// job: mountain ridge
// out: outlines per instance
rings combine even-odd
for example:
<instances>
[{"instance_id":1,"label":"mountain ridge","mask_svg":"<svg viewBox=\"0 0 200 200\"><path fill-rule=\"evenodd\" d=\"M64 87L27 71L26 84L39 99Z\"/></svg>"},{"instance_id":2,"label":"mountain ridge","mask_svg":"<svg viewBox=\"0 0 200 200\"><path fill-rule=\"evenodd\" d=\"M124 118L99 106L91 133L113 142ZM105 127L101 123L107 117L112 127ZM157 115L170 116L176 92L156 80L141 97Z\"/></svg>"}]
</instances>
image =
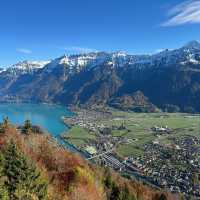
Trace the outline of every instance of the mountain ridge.
<instances>
[{"instance_id":1,"label":"mountain ridge","mask_svg":"<svg viewBox=\"0 0 200 200\"><path fill-rule=\"evenodd\" d=\"M200 42L194 40L187 43L183 46L177 49L171 49L173 50L166 49L160 52L152 54L131 54L127 53L124 51L119 51L109 52L103 51L86 53L76 54L69 54L71 55L64 54L64 55L54 59L47 61L30 61L28 60L20 61L17 63L10 66L5 67L1 67L1 70L5 71L11 68L22 69L26 70L28 67L32 69L43 68L50 64L54 63L56 65L61 64L65 64L71 66L76 66L76 65L80 66L87 65L89 61L94 60L98 60L102 59L102 62L109 61L110 65L115 58L125 58L126 62L129 64L136 64L148 62L155 62L155 60L159 60L161 56L162 57L168 56L172 54L176 54L180 53L180 51L190 52L191 51L196 51L196 50L200 51ZM191 56L191 54L188 55ZM89 64L91 64L90 61Z\"/></svg>"},{"instance_id":2,"label":"mountain ridge","mask_svg":"<svg viewBox=\"0 0 200 200\"><path fill-rule=\"evenodd\" d=\"M200 112L200 108L199 104L200 98L200 43L196 41L192 41L178 49L170 50L166 50L156 54L150 55L130 55L123 52L105 53L107 52L98 52L83 54L69 56L65 55L48 62L45 65L33 65L24 71L20 70L13 74L12 67L7 70L0 71L0 95L1 93L0 101L4 102L13 101L28 101L58 103L65 105L75 104L78 105L109 104L110 100L125 95L129 95L140 90L149 100L149 102L160 108L166 109L166 105L178 106L181 111L188 112Z\"/></svg>"}]
</instances>

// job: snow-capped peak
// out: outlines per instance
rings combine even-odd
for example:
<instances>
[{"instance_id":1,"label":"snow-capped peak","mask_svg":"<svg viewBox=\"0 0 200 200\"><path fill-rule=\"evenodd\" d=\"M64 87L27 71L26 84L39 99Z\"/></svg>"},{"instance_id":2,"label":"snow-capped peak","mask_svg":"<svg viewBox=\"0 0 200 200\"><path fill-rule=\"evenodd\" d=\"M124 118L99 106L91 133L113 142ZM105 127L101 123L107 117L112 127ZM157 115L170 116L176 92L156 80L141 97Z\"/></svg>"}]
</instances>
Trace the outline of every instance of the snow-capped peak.
<instances>
[{"instance_id":1,"label":"snow-capped peak","mask_svg":"<svg viewBox=\"0 0 200 200\"><path fill-rule=\"evenodd\" d=\"M88 67L90 68L98 65L103 63L104 62L108 59L108 55L107 53L99 52L96 52L92 53L75 55L65 55L56 59L51 61L51 63L49 63L45 69L46 72L50 72L55 68L61 65L63 65L70 70L70 74L71 73L79 71L87 66Z\"/></svg>"},{"instance_id":2,"label":"snow-capped peak","mask_svg":"<svg viewBox=\"0 0 200 200\"><path fill-rule=\"evenodd\" d=\"M32 73L42 68L43 68L42 72L49 73L58 68L62 70L62 67L67 74L72 74L77 73L84 69L89 70L93 68L100 67L105 64L106 64L113 68L118 67L130 66L140 68L150 67L171 66L175 64L180 64L184 65L191 64L195 65L200 64L200 43L197 41L191 41L185 45L181 48L171 50L167 49L156 54L150 55L131 55L126 53L122 51L112 52L114 53L98 52L94 52L82 54L74 55L64 55L51 61L24 61L3 69L0 69L0 73L7 73L13 75L17 75L29 73Z\"/></svg>"},{"instance_id":3,"label":"snow-capped peak","mask_svg":"<svg viewBox=\"0 0 200 200\"><path fill-rule=\"evenodd\" d=\"M122 51L118 51L116 52L115 52L112 54L114 58L115 57L126 57L127 55L127 53Z\"/></svg>"},{"instance_id":4,"label":"snow-capped peak","mask_svg":"<svg viewBox=\"0 0 200 200\"><path fill-rule=\"evenodd\" d=\"M25 60L27 61L20 62L11 66L11 68L22 70L27 70L38 69L42 68L50 62L48 61L29 61Z\"/></svg>"},{"instance_id":5,"label":"snow-capped peak","mask_svg":"<svg viewBox=\"0 0 200 200\"><path fill-rule=\"evenodd\" d=\"M48 61L29 61L25 60L27 61L18 62L18 63L8 67L5 67L2 71L1 69L0 73L7 72L9 74L17 75L31 73L36 71L42 68L50 62Z\"/></svg>"}]
</instances>

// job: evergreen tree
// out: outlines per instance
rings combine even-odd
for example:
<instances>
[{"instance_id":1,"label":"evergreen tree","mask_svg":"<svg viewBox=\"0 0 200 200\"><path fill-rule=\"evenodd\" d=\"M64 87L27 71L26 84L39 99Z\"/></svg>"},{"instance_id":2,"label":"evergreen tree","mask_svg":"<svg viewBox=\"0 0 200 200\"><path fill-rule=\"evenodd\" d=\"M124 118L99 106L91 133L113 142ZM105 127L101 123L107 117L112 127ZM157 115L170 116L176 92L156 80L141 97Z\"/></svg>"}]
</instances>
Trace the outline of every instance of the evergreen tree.
<instances>
[{"instance_id":1,"label":"evergreen tree","mask_svg":"<svg viewBox=\"0 0 200 200\"><path fill-rule=\"evenodd\" d=\"M110 200L134 200L136 199L135 196L131 195L131 194L127 185L123 186L125 187L120 187L113 181L110 170L108 169L110 168L106 169L105 173L105 177L104 184L107 190L107 198Z\"/></svg>"},{"instance_id":2,"label":"evergreen tree","mask_svg":"<svg viewBox=\"0 0 200 200\"><path fill-rule=\"evenodd\" d=\"M6 116L3 120L3 126L6 128L10 127L9 126L9 118L7 117Z\"/></svg>"},{"instance_id":3,"label":"evergreen tree","mask_svg":"<svg viewBox=\"0 0 200 200\"><path fill-rule=\"evenodd\" d=\"M4 157L2 153L0 153L0 179L3 175L4 165L5 164L4 159Z\"/></svg>"},{"instance_id":4,"label":"evergreen tree","mask_svg":"<svg viewBox=\"0 0 200 200\"><path fill-rule=\"evenodd\" d=\"M114 183L113 183L111 192L110 196L110 200L119 200L120 192L120 190L118 186Z\"/></svg>"},{"instance_id":5,"label":"evergreen tree","mask_svg":"<svg viewBox=\"0 0 200 200\"><path fill-rule=\"evenodd\" d=\"M110 196L110 198L108 199L113 200L134 200L136 199L135 196L132 195L129 190L126 184L123 188L122 188L116 185L117 184L113 182L112 184L112 188Z\"/></svg>"},{"instance_id":6,"label":"evergreen tree","mask_svg":"<svg viewBox=\"0 0 200 200\"><path fill-rule=\"evenodd\" d=\"M0 200L10 200L8 194L8 192L5 186L0 186Z\"/></svg>"},{"instance_id":7,"label":"evergreen tree","mask_svg":"<svg viewBox=\"0 0 200 200\"><path fill-rule=\"evenodd\" d=\"M105 178L104 183L107 188L110 189L112 188L113 182L110 171L109 169L106 169L105 174Z\"/></svg>"},{"instance_id":8,"label":"evergreen tree","mask_svg":"<svg viewBox=\"0 0 200 200\"><path fill-rule=\"evenodd\" d=\"M32 125L30 120L26 120L24 123L23 129L22 132L26 134L29 134L32 130Z\"/></svg>"},{"instance_id":9,"label":"evergreen tree","mask_svg":"<svg viewBox=\"0 0 200 200\"><path fill-rule=\"evenodd\" d=\"M9 127L9 121L8 117L5 117L3 120L3 122L0 127L0 133L5 133L5 132Z\"/></svg>"},{"instance_id":10,"label":"evergreen tree","mask_svg":"<svg viewBox=\"0 0 200 200\"><path fill-rule=\"evenodd\" d=\"M8 147L5 153L5 167L4 172L7 177L6 186L8 189L8 191L10 199L21 199L19 200L26 199L36 199L41 200L45 199L45 198L47 194L47 184L43 181L41 180L40 175L37 171L35 167L31 166L27 161L25 157L20 153L16 146L13 142L11 142ZM32 197L35 196L34 198Z\"/></svg>"},{"instance_id":11,"label":"evergreen tree","mask_svg":"<svg viewBox=\"0 0 200 200\"><path fill-rule=\"evenodd\" d=\"M5 186L4 183L4 158L2 153L0 153L0 200L9 200L8 191Z\"/></svg>"},{"instance_id":12,"label":"evergreen tree","mask_svg":"<svg viewBox=\"0 0 200 200\"><path fill-rule=\"evenodd\" d=\"M158 199L161 200L167 200L167 198L165 194L161 194L160 198Z\"/></svg>"},{"instance_id":13,"label":"evergreen tree","mask_svg":"<svg viewBox=\"0 0 200 200\"><path fill-rule=\"evenodd\" d=\"M135 200L135 198L130 192L126 184L123 189L120 190L119 198L117 199L122 200Z\"/></svg>"}]
</instances>

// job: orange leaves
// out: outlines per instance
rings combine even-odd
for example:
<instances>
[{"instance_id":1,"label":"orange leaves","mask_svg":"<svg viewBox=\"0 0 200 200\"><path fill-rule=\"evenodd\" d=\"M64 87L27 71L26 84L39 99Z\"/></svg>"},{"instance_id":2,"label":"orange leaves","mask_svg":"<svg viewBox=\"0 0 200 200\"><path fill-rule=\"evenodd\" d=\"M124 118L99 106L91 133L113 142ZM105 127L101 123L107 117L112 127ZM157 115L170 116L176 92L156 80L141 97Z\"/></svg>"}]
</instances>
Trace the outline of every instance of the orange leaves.
<instances>
[{"instance_id":1,"label":"orange leaves","mask_svg":"<svg viewBox=\"0 0 200 200\"><path fill-rule=\"evenodd\" d=\"M106 188L104 184L105 172L102 168L90 165L79 156L71 153L67 151L63 148L59 146L51 136L44 134L35 134L31 133L28 135L22 134L14 127L9 126L5 134L0 135L0 151L8 143L12 140L25 155L39 168L42 175L44 179L48 181L48 200L106 200ZM127 187L131 194L134 194L138 199L149 200L156 200L156 197L159 197L161 193L149 187L145 186L140 183L127 180L123 178L116 173L111 173L112 178L115 183L121 188ZM168 199L174 200L172 195L167 195Z\"/></svg>"}]
</instances>

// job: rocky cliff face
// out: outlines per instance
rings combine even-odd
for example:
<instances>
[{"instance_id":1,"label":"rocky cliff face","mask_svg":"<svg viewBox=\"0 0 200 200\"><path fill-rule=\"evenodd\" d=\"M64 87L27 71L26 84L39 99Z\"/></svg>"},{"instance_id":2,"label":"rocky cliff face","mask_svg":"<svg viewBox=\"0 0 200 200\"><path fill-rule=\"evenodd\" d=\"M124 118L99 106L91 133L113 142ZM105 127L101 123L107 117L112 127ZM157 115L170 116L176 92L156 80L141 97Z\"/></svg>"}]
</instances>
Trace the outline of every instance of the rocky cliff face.
<instances>
[{"instance_id":1,"label":"rocky cliff face","mask_svg":"<svg viewBox=\"0 0 200 200\"><path fill-rule=\"evenodd\" d=\"M148 98L144 96L144 95L141 91L137 91L132 94L125 95L115 98L111 99L111 100L109 103L110 106L123 110L131 110L137 112L158 112L159 110L157 107L150 102L149 102Z\"/></svg>"},{"instance_id":2,"label":"rocky cliff face","mask_svg":"<svg viewBox=\"0 0 200 200\"><path fill-rule=\"evenodd\" d=\"M40 63L41 64L27 62L11 66L7 69L1 69L0 74L0 101L25 101L61 103L65 105L74 104L84 104L88 105L101 103L106 104L113 102L124 98L124 95L132 96L133 93L140 91L148 98L149 103L156 105L157 107L164 108L168 105L177 106L183 111L200 112L200 43L193 41L178 49L174 50L166 50L154 55L129 55L122 52L108 53L102 52L68 56L63 56L54 60Z\"/></svg>"}]
</instances>

